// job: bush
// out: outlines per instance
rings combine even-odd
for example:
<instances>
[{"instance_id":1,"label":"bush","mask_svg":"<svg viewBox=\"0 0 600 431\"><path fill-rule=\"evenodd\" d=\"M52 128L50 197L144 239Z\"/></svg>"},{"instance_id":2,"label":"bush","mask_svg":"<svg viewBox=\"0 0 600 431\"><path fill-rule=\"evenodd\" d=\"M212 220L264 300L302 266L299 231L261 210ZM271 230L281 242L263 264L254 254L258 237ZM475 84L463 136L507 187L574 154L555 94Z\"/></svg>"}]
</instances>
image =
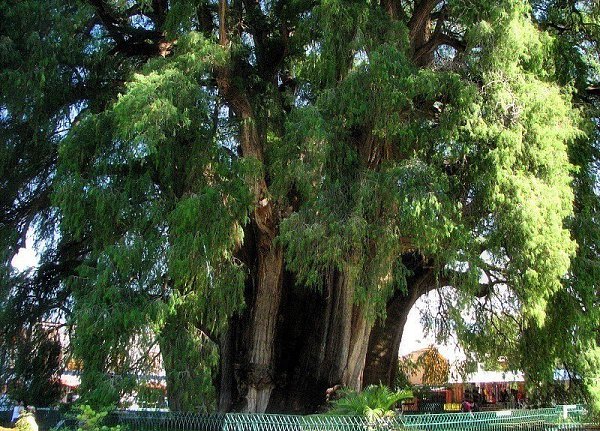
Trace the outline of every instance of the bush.
<instances>
[{"instance_id":1,"label":"bush","mask_svg":"<svg viewBox=\"0 0 600 431\"><path fill-rule=\"evenodd\" d=\"M365 416L370 420L393 416L394 412L394 407L401 401L413 398L412 391L408 390L394 391L383 385L371 385L360 392L349 390L344 390L341 398L332 402L328 414L339 415Z\"/></svg>"},{"instance_id":2,"label":"bush","mask_svg":"<svg viewBox=\"0 0 600 431\"><path fill-rule=\"evenodd\" d=\"M82 405L77 407L78 413L76 417L79 423L77 431L122 431L122 427L120 425L112 426L108 426L103 423L110 410L105 409L98 411L94 410L90 405Z\"/></svg>"}]
</instances>

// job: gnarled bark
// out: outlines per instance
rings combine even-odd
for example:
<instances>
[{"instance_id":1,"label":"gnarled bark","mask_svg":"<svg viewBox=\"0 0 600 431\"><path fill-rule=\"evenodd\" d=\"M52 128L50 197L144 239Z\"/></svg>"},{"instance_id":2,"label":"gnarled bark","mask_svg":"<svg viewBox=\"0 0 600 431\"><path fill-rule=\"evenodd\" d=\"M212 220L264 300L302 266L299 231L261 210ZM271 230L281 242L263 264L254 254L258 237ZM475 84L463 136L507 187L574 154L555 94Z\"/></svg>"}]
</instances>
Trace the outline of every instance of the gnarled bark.
<instances>
[{"instance_id":1,"label":"gnarled bark","mask_svg":"<svg viewBox=\"0 0 600 431\"><path fill-rule=\"evenodd\" d=\"M295 285L293 275L288 273L280 310L281 314L278 326L275 359L275 379L277 384L268 411L307 413L314 413L325 401L325 390L337 384L356 389L361 389L363 372L372 323L366 318L363 307L355 303L355 286L349 270L331 270L324 281L324 286L322 292Z\"/></svg>"},{"instance_id":2,"label":"gnarled bark","mask_svg":"<svg viewBox=\"0 0 600 431\"><path fill-rule=\"evenodd\" d=\"M328 303L325 317L326 321L325 331L321 348L322 354L322 366L320 370L320 379L331 385L339 384L355 389L361 389L362 381L362 376L370 331L372 324L368 322L360 305L355 304L355 282L350 274L349 268L342 271L334 270L329 281L329 294L331 299Z\"/></svg>"},{"instance_id":3,"label":"gnarled bark","mask_svg":"<svg viewBox=\"0 0 600 431\"><path fill-rule=\"evenodd\" d=\"M273 375L273 363L275 332L281 297L281 287L283 271L283 256L281 247L271 244L270 249L261 249L258 258L258 278L256 288L256 296L252 311L249 358L248 385L246 412L265 412L274 386Z\"/></svg>"},{"instance_id":4,"label":"gnarled bark","mask_svg":"<svg viewBox=\"0 0 600 431\"><path fill-rule=\"evenodd\" d=\"M276 324L281 296L281 287L283 271L283 253L281 247L274 243L278 230L278 210L270 197L267 181L263 176L254 180L250 186L255 199L252 220L256 230L257 264L257 277L249 325L250 331L248 341L248 359L246 381L247 389L245 410L249 412L264 412L268 405L273 385L273 354ZM230 66L225 66L217 70L217 83L222 94L233 111L240 119L240 148L243 156L254 158L262 163L264 159L264 136L260 133L249 97L244 89L234 83ZM219 42L226 50L229 44L227 22L227 1L219 0Z\"/></svg>"}]
</instances>

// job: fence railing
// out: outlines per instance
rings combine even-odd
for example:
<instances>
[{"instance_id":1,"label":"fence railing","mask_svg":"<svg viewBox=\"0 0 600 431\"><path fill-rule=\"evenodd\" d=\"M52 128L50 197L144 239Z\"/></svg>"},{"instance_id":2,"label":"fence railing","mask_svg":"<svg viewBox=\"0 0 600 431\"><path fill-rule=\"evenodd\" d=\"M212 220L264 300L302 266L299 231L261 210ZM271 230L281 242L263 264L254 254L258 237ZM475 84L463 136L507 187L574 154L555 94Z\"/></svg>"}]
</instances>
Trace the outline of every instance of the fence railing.
<instances>
[{"instance_id":1,"label":"fence railing","mask_svg":"<svg viewBox=\"0 0 600 431\"><path fill-rule=\"evenodd\" d=\"M132 431L375 431L398 430L433 431L557 431L566 430L575 431L584 429L586 425L581 422L586 410L579 406L561 407L554 408L509 410L468 413L421 414L403 415L375 420L370 420L364 417L348 416L318 415L301 416L264 414L245 414L237 413L204 415L183 413L149 412L116 412L112 418L113 423L124 425Z\"/></svg>"},{"instance_id":2,"label":"fence railing","mask_svg":"<svg viewBox=\"0 0 600 431\"><path fill-rule=\"evenodd\" d=\"M294 415L231 413L223 414L204 414L155 411L116 411L108 417L109 425L120 425L130 431L403 431L582 431L590 426L584 423L586 409L580 406L558 406L554 408L508 410L467 413L413 414L373 420L358 416L313 415L304 416ZM37 409L36 418L41 431L48 431L54 428L76 428L77 422L52 409ZM10 412L0 410L0 421L10 421Z\"/></svg>"}]
</instances>

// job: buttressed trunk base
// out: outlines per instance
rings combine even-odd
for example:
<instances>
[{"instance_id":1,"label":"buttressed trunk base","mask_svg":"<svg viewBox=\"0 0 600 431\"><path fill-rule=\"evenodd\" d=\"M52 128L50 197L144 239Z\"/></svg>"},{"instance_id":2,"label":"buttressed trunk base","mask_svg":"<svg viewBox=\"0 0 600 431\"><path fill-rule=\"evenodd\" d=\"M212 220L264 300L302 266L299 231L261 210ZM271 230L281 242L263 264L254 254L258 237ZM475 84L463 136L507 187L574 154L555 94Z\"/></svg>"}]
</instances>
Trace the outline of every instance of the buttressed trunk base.
<instances>
[{"instance_id":1,"label":"buttressed trunk base","mask_svg":"<svg viewBox=\"0 0 600 431\"><path fill-rule=\"evenodd\" d=\"M273 245L267 249L261 249L258 258L258 278L256 288L256 297L252 313L250 340L251 345L249 356L248 391L246 397L246 412L266 412L274 385L273 371L274 344L276 332L276 326L281 298L283 267L283 255L281 247Z\"/></svg>"}]
</instances>

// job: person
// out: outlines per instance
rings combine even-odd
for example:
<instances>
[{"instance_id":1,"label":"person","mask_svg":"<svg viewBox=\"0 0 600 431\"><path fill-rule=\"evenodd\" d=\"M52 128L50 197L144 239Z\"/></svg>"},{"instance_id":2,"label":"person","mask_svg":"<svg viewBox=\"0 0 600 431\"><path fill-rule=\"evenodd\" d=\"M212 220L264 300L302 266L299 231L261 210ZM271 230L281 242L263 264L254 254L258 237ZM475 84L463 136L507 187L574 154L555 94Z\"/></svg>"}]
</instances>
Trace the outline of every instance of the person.
<instances>
[{"instance_id":1,"label":"person","mask_svg":"<svg viewBox=\"0 0 600 431\"><path fill-rule=\"evenodd\" d=\"M14 407L11 419L11 423L14 425L19 418L21 414L24 410L24 403L21 399Z\"/></svg>"},{"instance_id":2,"label":"person","mask_svg":"<svg viewBox=\"0 0 600 431\"><path fill-rule=\"evenodd\" d=\"M463 412L467 412L471 413L473 408L473 404L467 399L465 399L462 404L461 409Z\"/></svg>"},{"instance_id":3,"label":"person","mask_svg":"<svg viewBox=\"0 0 600 431\"><path fill-rule=\"evenodd\" d=\"M19 431L39 431L37 423L35 419L35 408L32 406L28 406L26 410L24 409L15 424L15 428Z\"/></svg>"}]
</instances>

